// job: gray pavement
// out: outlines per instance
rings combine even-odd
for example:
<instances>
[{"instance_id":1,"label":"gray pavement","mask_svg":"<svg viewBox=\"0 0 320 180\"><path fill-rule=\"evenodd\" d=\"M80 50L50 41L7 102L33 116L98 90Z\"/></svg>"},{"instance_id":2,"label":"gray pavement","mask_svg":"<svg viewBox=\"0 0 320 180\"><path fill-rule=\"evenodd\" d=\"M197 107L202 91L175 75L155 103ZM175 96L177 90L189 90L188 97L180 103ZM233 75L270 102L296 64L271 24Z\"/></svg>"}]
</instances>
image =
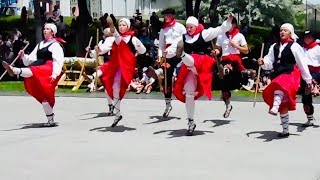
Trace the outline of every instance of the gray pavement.
<instances>
[{"instance_id":1,"label":"gray pavement","mask_svg":"<svg viewBox=\"0 0 320 180\"><path fill-rule=\"evenodd\" d=\"M196 101L196 107L195 120L198 126L193 137L184 136L187 124L184 104L173 100L173 109L169 118L165 121L160 117L164 107L164 101L156 99L124 99L122 105L123 119L116 128L109 128L113 121L113 117L106 117L107 103L105 98L58 97L55 110L56 118L60 126L52 128L37 128L39 124L46 121L41 105L29 96L0 96L1 119L0 124L0 180L7 180L152 180L214 180L315 180L320 179L320 127L304 128L300 126L306 119L302 109L302 105L298 104L297 111L290 113L291 122L290 131L293 135L285 139L278 139L277 134L281 129L279 118L267 114L267 106L259 101L254 109L251 102L233 102L234 109L228 119L221 118L225 107L221 101ZM315 105L315 117L320 120L319 111L320 105Z\"/></svg>"}]
</instances>

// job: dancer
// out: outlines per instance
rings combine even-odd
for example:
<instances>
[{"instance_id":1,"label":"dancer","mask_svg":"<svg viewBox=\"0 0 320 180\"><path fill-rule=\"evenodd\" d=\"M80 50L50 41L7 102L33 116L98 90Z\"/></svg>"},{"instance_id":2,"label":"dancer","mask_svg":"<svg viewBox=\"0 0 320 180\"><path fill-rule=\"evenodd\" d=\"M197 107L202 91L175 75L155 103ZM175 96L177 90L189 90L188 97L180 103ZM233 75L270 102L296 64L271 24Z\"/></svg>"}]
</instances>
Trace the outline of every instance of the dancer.
<instances>
[{"instance_id":1,"label":"dancer","mask_svg":"<svg viewBox=\"0 0 320 180\"><path fill-rule=\"evenodd\" d=\"M160 62L164 69L164 74L165 76L163 81L162 82L166 106L165 110L163 114L163 117L168 117L172 109L171 103L172 89L172 80L174 69L175 69L177 65L181 60L180 58L176 56L177 43L173 43L177 38L181 38L184 33L185 35L186 31L186 30L184 26L176 21L175 16L175 10L173 9L168 8L160 13L164 15L164 23L161 30L160 29L159 40L159 50L161 50L163 55L166 60L166 63ZM166 89L165 90L165 85L167 85Z\"/></svg>"},{"instance_id":2,"label":"dancer","mask_svg":"<svg viewBox=\"0 0 320 180\"><path fill-rule=\"evenodd\" d=\"M242 72L245 72L246 70L242 63L241 54L248 54L249 51L246 40L244 36L237 27L237 19L233 16L232 22L232 26L229 31L218 36L216 44L217 48L216 47L215 52L218 56L222 51L221 63L224 68L223 73L223 80L216 79L221 83L221 96L225 104L226 109L223 115L224 118L228 118L230 114L233 107L230 102L231 96L231 90L239 89L241 86Z\"/></svg>"},{"instance_id":3,"label":"dancer","mask_svg":"<svg viewBox=\"0 0 320 180\"><path fill-rule=\"evenodd\" d=\"M91 82L88 86L88 91L91 92L95 91L95 84L94 80L96 77L96 76L100 78L103 73L102 72L101 68L105 68L103 66L107 66L107 64L109 60L110 59L112 46L114 42L115 38L111 33L110 30L110 28L106 28L105 30L104 28L104 33L103 40L101 40L95 48L94 50L90 50L90 47L87 47L85 51L90 52L90 57L95 58L98 53L100 59L101 56L103 59L104 64L103 65L102 63L102 67L98 68L96 72L95 72L91 75L87 75L84 73L83 75ZM113 112L114 108L112 99L106 90L105 88L105 90L106 94L108 103L109 111L107 114L109 116L113 116L114 114Z\"/></svg>"},{"instance_id":4,"label":"dancer","mask_svg":"<svg viewBox=\"0 0 320 180\"><path fill-rule=\"evenodd\" d=\"M278 136L281 137L289 137L289 116L288 111L296 110L296 93L298 90L300 83L300 72L303 79L306 83L306 91L310 94L312 78L309 71L307 64L305 60L308 58L300 45L295 42L298 37L295 35L294 28L290 23L286 23L281 26L280 31L280 42L273 44L270 48L268 53L265 57L258 60L258 64L262 66L263 69L268 70L274 70L271 76L272 81L266 88L263 92L263 98L265 102L269 105L269 113L276 116L280 112L281 123L283 130Z\"/></svg>"},{"instance_id":5,"label":"dancer","mask_svg":"<svg viewBox=\"0 0 320 180\"><path fill-rule=\"evenodd\" d=\"M38 101L42 104L45 114L47 117L48 122L43 125L46 127L52 127L57 125L54 120L53 108L55 104L55 88L61 76L61 72L64 61L64 52L61 43L65 41L61 40L63 39L55 38L55 34L57 33L57 26L51 23L44 24L43 34L44 40L37 44L33 51L28 55L23 53L25 52L20 50L19 55L23 62L26 68L19 68L13 67L8 64L4 61L2 63L3 67L7 70L10 76L17 75L24 77L24 83L26 91Z\"/></svg>"},{"instance_id":6,"label":"dancer","mask_svg":"<svg viewBox=\"0 0 320 180\"><path fill-rule=\"evenodd\" d=\"M318 84L320 83L320 47L315 40L315 37L313 32L309 30L306 30L304 34L304 44L305 42L304 49L305 51L309 61L307 61L308 67L313 80L312 81L313 87L311 93L305 91L306 85L305 81L301 81L301 86L302 100L304 111L307 117L307 122L303 125L306 126L314 126L315 120L314 115L313 117L314 109L312 98L312 95L316 96L319 95L319 88Z\"/></svg>"},{"instance_id":7,"label":"dancer","mask_svg":"<svg viewBox=\"0 0 320 180\"><path fill-rule=\"evenodd\" d=\"M122 118L120 107L120 103L126 92L126 90L132 79L135 72L136 60L135 53L141 54L145 53L146 49L139 39L134 36L134 32L130 28L130 23L129 19L125 18L120 19L118 24L119 32L115 29L115 27L112 20L109 16L107 19L111 32L115 38L115 42L112 47L112 51L111 56L109 62L100 67L100 71L102 82L106 90L108 95L112 98L113 102L114 111L115 117L114 122L110 127L115 127Z\"/></svg>"},{"instance_id":8,"label":"dancer","mask_svg":"<svg viewBox=\"0 0 320 180\"><path fill-rule=\"evenodd\" d=\"M187 34L183 35L183 39L178 43L177 50L177 54L182 60L183 64L180 69L177 78L174 88L173 92L177 99L185 103L187 113L188 127L187 135L192 135L197 125L194 122L195 100L202 96L204 93L210 100L212 97L211 87L212 83L212 68L216 60L209 56L211 44L210 41L217 37L220 34L227 32L231 27L231 22L233 17L231 13L227 21L223 22L223 23L220 27L204 29L203 25L199 23L197 19L192 16L187 19L186 24Z\"/></svg>"}]
</instances>

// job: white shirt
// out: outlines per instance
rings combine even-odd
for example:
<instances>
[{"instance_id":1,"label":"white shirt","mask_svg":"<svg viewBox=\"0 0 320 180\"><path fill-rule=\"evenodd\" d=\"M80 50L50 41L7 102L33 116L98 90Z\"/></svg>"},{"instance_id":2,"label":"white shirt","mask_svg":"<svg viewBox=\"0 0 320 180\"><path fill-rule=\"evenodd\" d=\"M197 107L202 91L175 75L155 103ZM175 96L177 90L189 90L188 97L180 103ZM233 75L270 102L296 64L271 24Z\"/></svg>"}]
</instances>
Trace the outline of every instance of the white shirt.
<instances>
[{"instance_id":1,"label":"white shirt","mask_svg":"<svg viewBox=\"0 0 320 180\"><path fill-rule=\"evenodd\" d=\"M162 51L167 50L166 58L171 58L175 56L176 56L177 43L173 43L175 42L177 38L181 38L183 34L187 33L186 32L186 28L181 24L177 22L172 26L160 30L159 39L159 49ZM167 48L166 47L167 43L168 44L172 44Z\"/></svg>"},{"instance_id":2,"label":"white shirt","mask_svg":"<svg viewBox=\"0 0 320 180\"><path fill-rule=\"evenodd\" d=\"M55 77L59 76L61 72L63 64L64 64L64 53L63 49L58 42L55 41L57 40L52 39L46 42L42 41L38 44L36 46L32 52L29 55L25 54L23 58L23 62L25 66L29 66L32 63L36 61L37 61L37 54L38 48L39 46L39 50L46 47L52 43L53 43L48 49L52 54L53 65L53 69L52 76Z\"/></svg>"},{"instance_id":3,"label":"white shirt","mask_svg":"<svg viewBox=\"0 0 320 180\"><path fill-rule=\"evenodd\" d=\"M227 32L231 27L231 22L229 21L224 21L221 26L219 26L215 28L209 27L211 28L205 29L201 32L202 38L203 36L204 41L208 42L212 40L217 37L223 33ZM193 37L187 34L186 37L186 42L191 44L192 43L198 40L200 33L194 36Z\"/></svg>"},{"instance_id":4,"label":"white shirt","mask_svg":"<svg viewBox=\"0 0 320 180\"><path fill-rule=\"evenodd\" d=\"M309 71L307 63L305 60L308 58L305 53L303 49L299 44L295 42L295 43L292 44L291 48L290 48L292 52L296 62L296 64L301 72L301 75L303 79L304 79L306 83L311 83L312 79L312 78ZM273 68L273 64L275 60L274 57L274 48L275 44L273 44L269 49L269 50L268 54L264 57L264 65L262 65L262 68L265 70L272 70ZM285 44L280 44L279 52L279 56L281 56L281 53L284 49L288 43L283 43Z\"/></svg>"},{"instance_id":5,"label":"white shirt","mask_svg":"<svg viewBox=\"0 0 320 180\"><path fill-rule=\"evenodd\" d=\"M308 58L307 60L307 64L314 67L320 67L320 46L318 45L316 45L316 46L312 48L307 50L308 49L304 49Z\"/></svg>"},{"instance_id":6,"label":"white shirt","mask_svg":"<svg viewBox=\"0 0 320 180\"><path fill-rule=\"evenodd\" d=\"M143 73L143 78L142 76L141 82L146 82L146 84L153 83L155 82L155 79L152 77L149 78L146 74L147 73Z\"/></svg>"},{"instance_id":7,"label":"white shirt","mask_svg":"<svg viewBox=\"0 0 320 180\"><path fill-rule=\"evenodd\" d=\"M247 45L247 43L245 38L242 33L238 33L231 39L229 39L225 33L219 35L217 39L216 45L221 47L222 51L222 56L226 56L230 54L240 54L240 51L237 49L231 46L229 43L230 40L233 41L240 45L241 46Z\"/></svg>"},{"instance_id":8,"label":"white shirt","mask_svg":"<svg viewBox=\"0 0 320 180\"><path fill-rule=\"evenodd\" d=\"M134 46L138 54L144 54L146 52L146 48L145 47L141 42L139 39L134 36L132 38L132 43ZM115 28L115 31L113 35L115 37L115 41L117 45L119 45L122 39L125 43L128 43L130 40L131 36L121 36Z\"/></svg>"},{"instance_id":9,"label":"white shirt","mask_svg":"<svg viewBox=\"0 0 320 180\"><path fill-rule=\"evenodd\" d=\"M98 46L101 51L99 54L104 54L109 52L112 48L112 46L115 40L115 37L107 37L104 41L104 43L102 39L98 44ZM91 50L90 53L90 57L95 58L96 58L96 52L95 50Z\"/></svg>"}]
</instances>

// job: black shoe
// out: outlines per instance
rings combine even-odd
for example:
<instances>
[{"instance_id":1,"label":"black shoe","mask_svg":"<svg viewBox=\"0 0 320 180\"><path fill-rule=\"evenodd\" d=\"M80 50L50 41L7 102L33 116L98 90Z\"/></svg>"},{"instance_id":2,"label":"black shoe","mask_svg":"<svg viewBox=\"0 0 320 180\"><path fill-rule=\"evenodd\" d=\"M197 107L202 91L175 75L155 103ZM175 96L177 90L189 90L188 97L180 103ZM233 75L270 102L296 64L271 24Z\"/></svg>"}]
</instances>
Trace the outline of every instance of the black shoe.
<instances>
[{"instance_id":1,"label":"black shoe","mask_svg":"<svg viewBox=\"0 0 320 180\"><path fill-rule=\"evenodd\" d=\"M309 121L307 122L303 124L302 123L302 127L311 127L312 125L312 128L315 124L313 123L315 122Z\"/></svg>"},{"instance_id":2,"label":"black shoe","mask_svg":"<svg viewBox=\"0 0 320 180\"><path fill-rule=\"evenodd\" d=\"M189 119L188 126L188 130L186 134L188 136L192 136L194 131L196 127L196 125L193 120L191 122Z\"/></svg>"},{"instance_id":3,"label":"black shoe","mask_svg":"<svg viewBox=\"0 0 320 180\"><path fill-rule=\"evenodd\" d=\"M228 118L233 108L233 106L232 105L228 105L231 107L227 107L224 114L223 115L224 118Z\"/></svg>"},{"instance_id":4,"label":"black shoe","mask_svg":"<svg viewBox=\"0 0 320 180\"><path fill-rule=\"evenodd\" d=\"M279 132L278 137L283 138L289 137L290 134L288 133L282 133L284 132L280 133Z\"/></svg>"},{"instance_id":5,"label":"black shoe","mask_svg":"<svg viewBox=\"0 0 320 180\"><path fill-rule=\"evenodd\" d=\"M58 126L58 124L54 122L46 122L48 123L44 123L43 126L44 127L54 127Z\"/></svg>"},{"instance_id":6,"label":"black shoe","mask_svg":"<svg viewBox=\"0 0 320 180\"><path fill-rule=\"evenodd\" d=\"M113 125L112 123L111 127L115 127L122 118L121 114L120 116L115 119Z\"/></svg>"},{"instance_id":7,"label":"black shoe","mask_svg":"<svg viewBox=\"0 0 320 180\"><path fill-rule=\"evenodd\" d=\"M168 117L172 109L172 108L171 104L168 108L166 108L163 114L163 117L166 117L164 118Z\"/></svg>"}]
</instances>

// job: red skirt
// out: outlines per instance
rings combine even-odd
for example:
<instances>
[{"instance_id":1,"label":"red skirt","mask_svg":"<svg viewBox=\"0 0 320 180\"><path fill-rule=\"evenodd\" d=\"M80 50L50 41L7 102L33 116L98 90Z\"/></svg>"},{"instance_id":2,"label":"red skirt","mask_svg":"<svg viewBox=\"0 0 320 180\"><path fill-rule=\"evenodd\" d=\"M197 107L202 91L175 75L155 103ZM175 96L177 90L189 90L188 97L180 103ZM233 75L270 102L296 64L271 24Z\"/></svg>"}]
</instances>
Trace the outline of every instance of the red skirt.
<instances>
[{"instance_id":1,"label":"red skirt","mask_svg":"<svg viewBox=\"0 0 320 180\"><path fill-rule=\"evenodd\" d=\"M246 69L242 63L242 59L240 54L230 54L226 56L222 56L221 61L222 62L223 62L227 64L235 64L236 66L235 68L239 71L244 71Z\"/></svg>"},{"instance_id":2,"label":"red skirt","mask_svg":"<svg viewBox=\"0 0 320 180\"><path fill-rule=\"evenodd\" d=\"M191 54L191 55L194 59L195 68L196 68L198 74L197 77L197 86L196 90L198 93L195 97L196 100L204 94L211 100L212 98L211 85L212 87L212 76L213 78L212 71L213 66L215 63L215 59L207 55ZM185 82L185 80L190 70L188 69L186 65L183 64L178 74L173 91L173 92L177 99L181 101L181 102L185 102L185 95L183 94L183 90Z\"/></svg>"},{"instance_id":3,"label":"red skirt","mask_svg":"<svg viewBox=\"0 0 320 180\"><path fill-rule=\"evenodd\" d=\"M283 91L288 100L287 102L282 102L280 105L279 111L286 107L289 110L295 110L296 108L296 94L299 88L300 84L300 72L296 65L295 67L294 65L294 71L289 74L282 74L277 77L271 81L271 85L270 83L263 92L263 98L265 102L269 105L269 109L271 109L273 105L274 97L274 91L279 90Z\"/></svg>"},{"instance_id":4,"label":"red skirt","mask_svg":"<svg viewBox=\"0 0 320 180\"><path fill-rule=\"evenodd\" d=\"M127 44L123 41L122 40L118 46L116 43L113 44L112 49L112 53L109 61L101 66L100 69L103 73L101 77L102 83L106 90L108 94L111 98L114 98L113 91L114 78L118 69L120 68L121 72L120 98L121 100L124 96L127 88L132 79L135 72L136 63L136 59L134 55Z\"/></svg>"},{"instance_id":5,"label":"red skirt","mask_svg":"<svg viewBox=\"0 0 320 180\"><path fill-rule=\"evenodd\" d=\"M28 78L25 78L24 81L25 88L28 93L35 98L38 102L42 103L43 102L48 102L51 107L53 108L55 103L55 89L59 80L61 77L62 73L57 77L55 81L51 83L51 77L53 69L53 62L51 61L47 61L46 64L38 66L31 66L29 67L33 74L33 76Z\"/></svg>"}]
</instances>

